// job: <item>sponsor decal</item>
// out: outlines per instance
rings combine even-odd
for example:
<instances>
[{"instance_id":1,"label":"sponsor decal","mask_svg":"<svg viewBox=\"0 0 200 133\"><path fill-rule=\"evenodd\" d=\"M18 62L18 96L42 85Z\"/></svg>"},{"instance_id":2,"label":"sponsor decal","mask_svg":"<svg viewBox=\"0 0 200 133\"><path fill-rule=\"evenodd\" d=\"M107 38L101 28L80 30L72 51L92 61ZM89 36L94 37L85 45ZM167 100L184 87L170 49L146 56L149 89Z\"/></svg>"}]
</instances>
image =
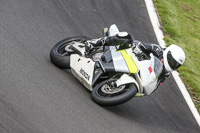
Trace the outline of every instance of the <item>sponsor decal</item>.
<instances>
[{"instance_id":1,"label":"sponsor decal","mask_svg":"<svg viewBox=\"0 0 200 133\"><path fill-rule=\"evenodd\" d=\"M81 68L79 72L81 73L81 76L82 74L85 78L86 79L89 81L90 76Z\"/></svg>"},{"instance_id":2,"label":"sponsor decal","mask_svg":"<svg viewBox=\"0 0 200 133\"><path fill-rule=\"evenodd\" d=\"M151 65L148 69L150 73L153 71Z\"/></svg>"}]
</instances>

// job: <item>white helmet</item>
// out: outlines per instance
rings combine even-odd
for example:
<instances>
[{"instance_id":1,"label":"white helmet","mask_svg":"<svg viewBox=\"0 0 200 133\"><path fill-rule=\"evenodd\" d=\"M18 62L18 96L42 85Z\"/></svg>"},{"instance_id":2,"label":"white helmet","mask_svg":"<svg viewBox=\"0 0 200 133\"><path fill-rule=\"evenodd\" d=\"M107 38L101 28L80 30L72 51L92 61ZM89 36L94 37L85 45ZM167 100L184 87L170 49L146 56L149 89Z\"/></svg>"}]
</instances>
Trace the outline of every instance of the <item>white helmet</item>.
<instances>
[{"instance_id":1,"label":"white helmet","mask_svg":"<svg viewBox=\"0 0 200 133\"><path fill-rule=\"evenodd\" d=\"M185 54L182 48L176 45L173 44L171 45L167 48L166 49L163 54L164 64L165 69L169 72L170 72L177 69L182 65L183 65L183 64L185 60Z\"/></svg>"}]
</instances>

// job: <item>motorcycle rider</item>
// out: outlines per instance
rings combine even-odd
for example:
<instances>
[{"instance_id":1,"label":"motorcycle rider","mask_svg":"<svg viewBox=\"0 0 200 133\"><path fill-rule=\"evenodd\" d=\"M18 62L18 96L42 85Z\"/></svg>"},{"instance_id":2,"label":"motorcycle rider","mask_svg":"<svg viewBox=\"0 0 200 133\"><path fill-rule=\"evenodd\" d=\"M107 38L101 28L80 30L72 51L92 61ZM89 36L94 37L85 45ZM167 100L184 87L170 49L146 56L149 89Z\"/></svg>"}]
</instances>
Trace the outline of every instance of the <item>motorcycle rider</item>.
<instances>
[{"instance_id":1,"label":"motorcycle rider","mask_svg":"<svg viewBox=\"0 0 200 133\"><path fill-rule=\"evenodd\" d=\"M145 43L135 40L134 40L133 36L132 36L126 32L120 32L117 34L113 36L107 36L107 35L108 30L105 34L106 36L99 39L95 39L87 41L86 44L87 42L86 52L90 52L90 50L94 48L99 46L103 46L105 49L103 50L110 50L105 48L107 47L105 46L113 46L117 47L118 46L117 50L127 49L128 48L132 48L134 53L139 57L143 54L141 53L145 53L148 55L151 53L160 60L163 65L163 69L160 75L159 75L157 84L156 88L167 79L172 71L178 69L184 63L185 59L185 54L183 50L178 46L173 44L171 45L167 48L163 48L160 46L155 44L151 44Z\"/></svg>"}]
</instances>

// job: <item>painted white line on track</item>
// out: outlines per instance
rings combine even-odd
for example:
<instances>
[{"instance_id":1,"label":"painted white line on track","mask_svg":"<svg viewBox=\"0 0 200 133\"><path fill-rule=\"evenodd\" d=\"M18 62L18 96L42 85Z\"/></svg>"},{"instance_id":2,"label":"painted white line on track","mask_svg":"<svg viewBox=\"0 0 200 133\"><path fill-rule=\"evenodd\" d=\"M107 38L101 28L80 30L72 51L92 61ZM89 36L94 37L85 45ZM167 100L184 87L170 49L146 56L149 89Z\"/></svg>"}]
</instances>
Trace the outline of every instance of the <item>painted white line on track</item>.
<instances>
[{"instance_id":1,"label":"painted white line on track","mask_svg":"<svg viewBox=\"0 0 200 133\"><path fill-rule=\"evenodd\" d=\"M144 0L146 4L147 10L152 24L158 41L161 47L165 47L166 44L164 40L163 41L164 36L162 30L160 29L160 25L158 17L152 0ZM180 90L188 105L194 117L199 125L200 127L200 116L190 96L187 90L180 77L179 78L179 73L177 71L173 71L175 72L172 72L172 74Z\"/></svg>"}]
</instances>

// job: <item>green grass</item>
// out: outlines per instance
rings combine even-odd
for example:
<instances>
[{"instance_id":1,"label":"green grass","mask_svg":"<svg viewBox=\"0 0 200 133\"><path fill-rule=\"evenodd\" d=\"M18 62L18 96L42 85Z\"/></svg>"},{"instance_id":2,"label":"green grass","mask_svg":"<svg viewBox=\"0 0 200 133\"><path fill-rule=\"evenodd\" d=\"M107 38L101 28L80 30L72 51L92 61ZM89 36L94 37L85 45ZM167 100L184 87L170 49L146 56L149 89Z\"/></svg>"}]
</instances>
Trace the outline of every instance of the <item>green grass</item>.
<instances>
[{"instance_id":1,"label":"green grass","mask_svg":"<svg viewBox=\"0 0 200 133\"><path fill-rule=\"evenodd\" d=\"M177 70L180 72L180 76L183 80L195 104L198 111L200 112L200 1L198 0L153 0L156 8L159 15L163 30L165 35L164 39L167 45L174 44L176 44L183 48L185 52L186 56L186 60L183 66Z\"/></svg>"}]
</instances>

